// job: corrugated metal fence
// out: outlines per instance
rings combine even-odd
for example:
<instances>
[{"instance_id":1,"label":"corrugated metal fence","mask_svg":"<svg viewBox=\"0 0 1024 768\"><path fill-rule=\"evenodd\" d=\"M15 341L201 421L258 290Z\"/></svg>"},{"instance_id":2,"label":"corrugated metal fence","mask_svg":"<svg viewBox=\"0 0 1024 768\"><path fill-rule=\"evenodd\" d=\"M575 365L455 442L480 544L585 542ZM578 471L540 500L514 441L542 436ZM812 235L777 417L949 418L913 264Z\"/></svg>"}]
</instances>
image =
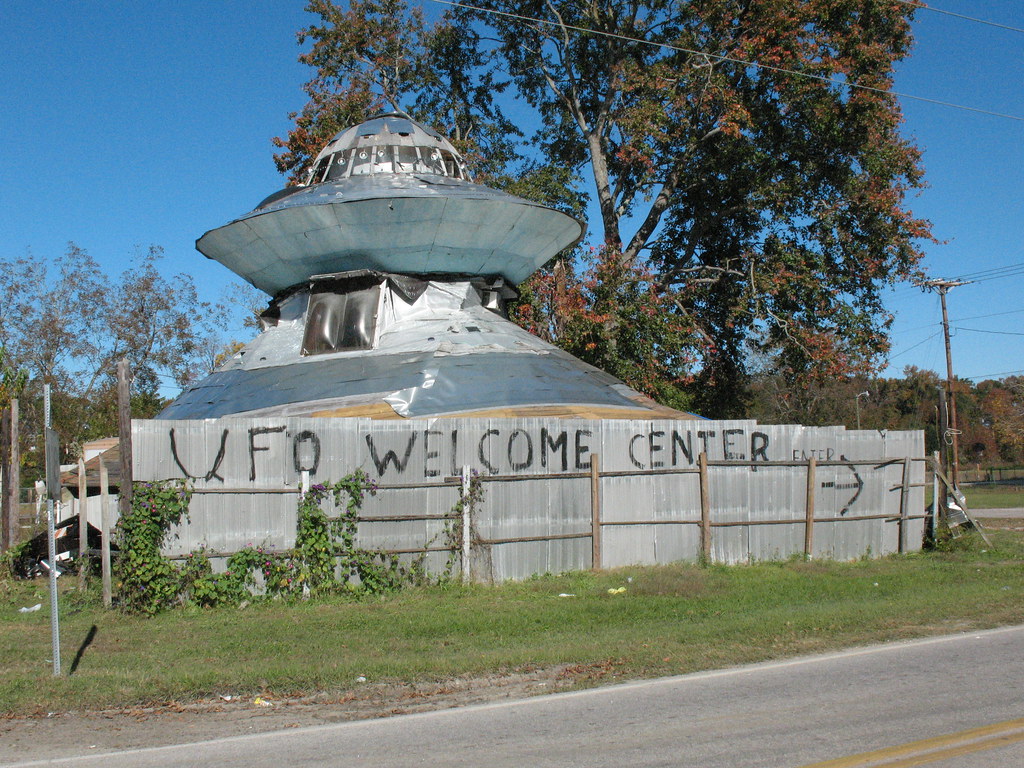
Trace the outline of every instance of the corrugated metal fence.
<instances>
[{"instance_id":1,"label":"corrugated metal fence","mask_svg":"<svg viewBox=\"0 0 1024 768\"><path fill-rule=\"evenodd\" d=\"M846 559L920 548L924 521L923 433L862 431L794 426L763 426L750 421L572 421L553 419L455 419L390 422L361 419L280 418L133 422L133 456L136 481L189 478L195 489L188 522L174 531L167 554L180 557L200 547L224 556L249 545L285 550L294 544L297 495L304 476L314 483L334 481L359 468L378 480L380 490L363 505L358 536L361 547L422 558L427 570L440 573L453 552L468 544L473 579L501 581L546 572L699 559L729 563L785 558L794 555ZM466 488L469 472L482 486L482 499L472 507L469 528L458 525L455 508ZM467 541L452 541L456 530L468 530Z\"/></svg>"}]
</instances>

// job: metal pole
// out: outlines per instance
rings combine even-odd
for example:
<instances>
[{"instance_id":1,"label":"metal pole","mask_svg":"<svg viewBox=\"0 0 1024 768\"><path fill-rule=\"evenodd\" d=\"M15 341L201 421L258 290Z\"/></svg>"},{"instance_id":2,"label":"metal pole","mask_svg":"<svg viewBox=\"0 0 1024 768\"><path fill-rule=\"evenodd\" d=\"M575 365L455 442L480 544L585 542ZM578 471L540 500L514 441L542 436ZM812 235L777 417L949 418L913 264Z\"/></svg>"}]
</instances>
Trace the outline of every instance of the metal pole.
<instances>
[{"instance_id":1,"label":"metal pole","mask_svg":"<svg viewBox=\"0 0 1024 768\"><path fill-rule=\"evenodd\" d=\"M19 430L19 400L15 397L11 402L11 440L10 455L11 459L10 482L10 491L12 495L11 507L13 536L10 542L12 546L17 543L20 536L20 453Z\"/></svg>"},{"instance_id":2,"label":"metal pole","mask_svg":"<svg viewBox=\"0 0 1024 768\"><path fill-rule=\"evenodd\" d=\"M930 524L930 538L933 544L936 540L937 536L937 524L940 512L940 487L938 474L933 471L933 497L932 512ZM939 451L933 452L933 461L937 467L939 463Z\"/></svg>"},{"instance_id":3,"label":"metal pole","mask_svg":"<svg viewBox=\"0 0 1024 768\"><path fill-rule=\"evenodd\" d=\"M869 396L869 392L865 391L864 392L858 393L855 397L855 403L856 417L857 429L860 430L861 428L861 423L859 405L859 401L860 397L865 397Z\"/></svg>"},{"instance_id":4,"label":"metal pole","mask_svg":"<svg viewBox=\"0 0 1024 768\"><path fill-rule=\"evenodd\" d=\"M49 488L47 494L47 519L49 578L52 648L53 676L61 676L61 671L59 616L57 594L57 571L55 537L55 503ZM48 430L51 426L50 387L47 383L44 387L44 424ZM59 510L59 500L56 509Z\"/></svg>"},{"instance_id":5,"label":"metal pole","mask_svg":"<svg viewBox=\"0 0 1024 768\"><path fill-rule=\"evenodd\" d=\"M10 486L10 475L12 463L9 450L10 444L8 437L11 432L10 427L10 412L5 408L0 421L0 550L5 550L14 546L15 542L16 517L11 503Z\"/></svg>"}]
</instances>

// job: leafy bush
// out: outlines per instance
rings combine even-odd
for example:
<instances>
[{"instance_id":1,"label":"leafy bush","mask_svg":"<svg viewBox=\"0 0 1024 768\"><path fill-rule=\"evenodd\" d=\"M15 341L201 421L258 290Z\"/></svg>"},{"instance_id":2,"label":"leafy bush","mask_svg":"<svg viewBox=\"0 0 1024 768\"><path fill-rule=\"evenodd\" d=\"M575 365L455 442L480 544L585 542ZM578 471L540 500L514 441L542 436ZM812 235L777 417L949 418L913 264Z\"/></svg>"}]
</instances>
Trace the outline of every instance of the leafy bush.
<instances>
[{"instance_id":1,"label":"leafy bush","mask_svg":"<svg viewBox=\"0 0 1024 768\"><path fill-rule=\"evenodd\" d=\"M171 605L179 598L182 577L172 562L161 554L161 548L171 527L187 517L192 488L180 481L137 483L133 484L133 497L130 512L118 520L116 533L120 550L116 568L121 607L130 612L152 615Z\"/></svg>"},{"instance_id":2,"label":"leafy bush","mask_svg":"<svg viewBox=\"0 0 1024 768\"><path fill-rule=\"evenodd\" d=\"M248 547L229 556L224 573L214 572L208 553L203 550L191 553L180 569L160 553L169 529L186 517L192 489L179 481L136 484L132 512L117 524L121 551L118 567L121 607L130 612L152 615L178 602L200 606L236 605L258 593L270 597L304 596L341 589L357 592L378 592L394 590L414 580L417 573L404 567L397 557L356 547L358 516L367 493L375 495L377 487L365 472L358 470L336 482L314 485L299 498L296 543L294 549L279 553L260 547ZM328 501L339 514L331 518L323 508Z\"/></svg>"}]
</instances>

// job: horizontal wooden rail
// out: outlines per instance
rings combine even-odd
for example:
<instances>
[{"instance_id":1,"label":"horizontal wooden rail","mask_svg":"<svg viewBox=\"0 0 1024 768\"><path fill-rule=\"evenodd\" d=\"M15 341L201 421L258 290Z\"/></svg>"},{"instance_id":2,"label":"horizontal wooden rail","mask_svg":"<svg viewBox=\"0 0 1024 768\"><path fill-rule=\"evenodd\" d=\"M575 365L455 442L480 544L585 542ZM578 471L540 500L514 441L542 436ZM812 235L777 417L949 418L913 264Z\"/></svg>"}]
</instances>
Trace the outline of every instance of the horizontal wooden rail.
<instances>
[{"instance_id":1,"label":"horizontal wooden rail","mask_svg":"<svg viewBox=\"0 0 1024 768\"><path fill-rule=\"evenodd\" d=\"M541 536L527 537L515 537L492 539L479 539L474 542L486 545L492 545L514 543L523 543L572 539L587 538L591 538L591 530L579 533L557 534L553 534Z\"/></svg>"}]
</instances>

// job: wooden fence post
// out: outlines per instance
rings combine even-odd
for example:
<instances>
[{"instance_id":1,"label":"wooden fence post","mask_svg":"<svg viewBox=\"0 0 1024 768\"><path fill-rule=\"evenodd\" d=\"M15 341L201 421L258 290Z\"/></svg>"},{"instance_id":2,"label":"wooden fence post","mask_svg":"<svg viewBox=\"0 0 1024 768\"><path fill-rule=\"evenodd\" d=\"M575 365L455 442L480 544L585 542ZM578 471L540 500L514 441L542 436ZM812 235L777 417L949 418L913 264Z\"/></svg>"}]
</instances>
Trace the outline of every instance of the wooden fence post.
<instances>
[{"instance_id":1,"label":"wooden fence post","mask_svg":"<svg viewBox=\"0 0 1024 768\"><path fill-rule=\"evenodd\" d=\"M472 523L471 510L472 489L471 484L471 470L470 466L463 466L462 471L462 484L461 488L462 500L461 510L462 514L461 526L462 530L461 542L462 560L462 570L461 579L463 584L469 584L471 580L471 527Z\"/></svg>"},{"instance_id":2,"label":"wooden fence post","mask_svg":"<svg viewBox=\"0 0 1024 768\"><path fill-rule=\"evenodd\" d=\"M909 497L910 487L911 461L910 457L904 457L903 462L903 471L900 501L899 536L898 550L900 554L907 552Z\"/></svg>"},{"instance_id":3,"label":"wooden fence post","mask_svg":"<svg viewBox=\"0 0 1024 768\"><path fill-rule=\"evenodd\" d=\"M808 459L806 485L805 518L804 554L807 559L813 558L814 519L815 513L816 477L816 460L813 456Z\"/></svg>"},{"instance_id":4,"label":"wooden fence post","mask_svg":"<svg viewBox=\"0 0 1024 768\"><path fill-rule=\"evenodd\" d=\"M112 607L112 585L110 539L111 531L109 502L109 477L107 469L101 455L98 459L99 465L100 498L101 512L101 565L103 598L104 606L108 608Z\"/></svg>"},{"instance_id":5,"label":"wooden fence post","mask_svg":"<svg viewBox=\"0 0 1024 768\"><path fill-rule=\"evenodd\" d=\"M701 560L706 563L712 562L712 549L709 489L707 456L705 452L700 452L698 460L700 483L701 518Z\"/></svg>"},{"instance_id":6,"label":"wooden fence post","mask_svg":"<svg viewBox=\"0 0 1024 768\"><path fill-rule=\"evenodd\" d=\"M602 554L601 501L600 476L600 454L591 454L590 479L591 487L592 535L592 569L601 569L603 562Z\"/></svg>"},{"instance_id":7,"label":"wooden fence post","mask_svg":"<svg viewBox=\"0 0 1024 768\"><path fill-rule=\"evenodd\" d=\"M130 382L128 366L128 361L124 359L118 362L117 369L118 422L120 453L119 509L121 518L127 518L131 512L133 490L132 485L133 474L132 459L132 445L130 399Z\"/></svg>"},{"instance_id":8,"label":"wooden fence post","mask_svg":"<svg viewBox=\"0 0 1024 768\"><path fill-rule=\"evenodd\" d=\"M79 520L78 573L78 583L79 589L84 590L87 585L89 563L88 548L88 519L87 515L88 493L88 485L86 475L84 455L78 459L78 516Z\"/></svg>"}]
</instances>

